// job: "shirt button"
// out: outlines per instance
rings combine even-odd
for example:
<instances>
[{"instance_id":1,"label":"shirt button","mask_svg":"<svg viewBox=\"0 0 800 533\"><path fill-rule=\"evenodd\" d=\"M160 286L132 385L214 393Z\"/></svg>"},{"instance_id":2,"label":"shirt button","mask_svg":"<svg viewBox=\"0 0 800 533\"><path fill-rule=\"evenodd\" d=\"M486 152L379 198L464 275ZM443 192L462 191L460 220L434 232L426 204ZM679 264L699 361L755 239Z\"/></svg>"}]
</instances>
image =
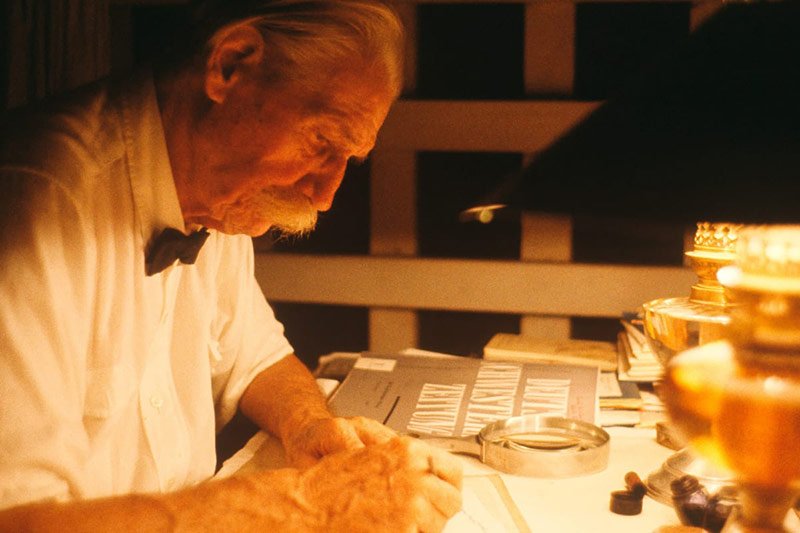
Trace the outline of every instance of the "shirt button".
<instances>
[{"instance_id":1,"label":"shirt button","mask_svg":"<svg viewBox=\"0 0 800 533\"><path fill-rule=\"evenodd\" d=\"M152 407L159 411L163 405L163 399L156 395L154 395L150 397L150 403Z\"/></svg>"}]
</instances>

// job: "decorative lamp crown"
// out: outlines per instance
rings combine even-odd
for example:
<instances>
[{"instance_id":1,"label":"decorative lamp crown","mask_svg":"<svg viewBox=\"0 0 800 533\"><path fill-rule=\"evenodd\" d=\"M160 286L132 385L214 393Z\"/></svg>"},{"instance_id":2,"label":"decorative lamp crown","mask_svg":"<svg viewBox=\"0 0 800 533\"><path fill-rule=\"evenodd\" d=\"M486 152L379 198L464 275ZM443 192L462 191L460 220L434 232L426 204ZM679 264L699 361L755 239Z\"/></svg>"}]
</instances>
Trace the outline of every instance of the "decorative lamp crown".
<instances>
[{"instance_id":1,"label":"decorative lamp crown","mask_svg":"<svg viewBox=\"0 0 800 533\"><path fill-rule=\"evenodd\" d=\"M694 240L693 250L685 253L694 271L699 278L698 282L691 287L690 301L725 306L730 304L725 294L724 289L717 279L717 273L720 268L733 263L735 259L735 250L739 232L744 225L725 222L718 223L704 222L698 222Z\"/></svg>"}]
</instances>

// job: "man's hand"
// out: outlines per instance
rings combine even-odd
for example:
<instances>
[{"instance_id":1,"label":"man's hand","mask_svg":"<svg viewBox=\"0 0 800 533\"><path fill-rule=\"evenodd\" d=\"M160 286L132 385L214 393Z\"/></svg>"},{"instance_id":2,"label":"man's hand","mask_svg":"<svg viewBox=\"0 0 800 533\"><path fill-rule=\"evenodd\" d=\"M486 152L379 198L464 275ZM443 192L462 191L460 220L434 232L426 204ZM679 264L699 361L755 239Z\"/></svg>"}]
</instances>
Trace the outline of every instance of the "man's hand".
<instances>
[{"instance_id":1,"label":"man's hand","mask_svg":"<svg viewBox=\"0 0 800 533\"><path fill-rule=\"evenodd\" d=\"M397 436L394 431L374 420L363 417L351 418L317 418L311 420L287 435L283 442L288 466L300 468L307 468L314 465L320 458L330 454L342 451L355 450L368 445L383 443Z\"/></svg>"},{"instance_id":2,"label":"man's hand","mask_svg":"<svg viewBox=\"0 0 800 533\"><path fill-rule=\"evenodd\" d=\"M381 443L325 456L312 467L305 470L287 468L231 477L198 485L178 492L159 494L136 494L66 503L43 502L0 511L0 530L7 532L109 532L145 533L189 531L198 533L284 531L301 531L305 533L438 533L445 527L447 520L461 508L461 463L457 458L410 437L395 437Z\"/></svg>"},{"instance_id":3,"label":"man's hand","mask_svg":"<svg viewBox=\"0 0 800 533\"><path fill-rule=\"evenodd\" d=\"M240 407L245 415L264 429L280 438L286 452L287 464L294 467L307 468L326 455L341 451L358 449L366 445L381 443L396 436L392 430L373 420L362 417L346 418L336 418L330 413L313 377L304 365L293 355L289 355L261 372L251 383L242 396Z\"/></svg>"},{"instance_id":4,"label":"man's hand","mask_svg":"<svg viewBox=\"0 0 800 533\"><path fill-rule=\"evenodd\" d=\"M461 495L462 469L460 461L446 452L409 437L397 437L390 440L354 451L328 455L311 468L301 472L292 499L306 509L315 521L312 531L318 526L323 531L372 532L439 532L445 527L447 520L461 508Z\"/></svg>"}]
</instances>

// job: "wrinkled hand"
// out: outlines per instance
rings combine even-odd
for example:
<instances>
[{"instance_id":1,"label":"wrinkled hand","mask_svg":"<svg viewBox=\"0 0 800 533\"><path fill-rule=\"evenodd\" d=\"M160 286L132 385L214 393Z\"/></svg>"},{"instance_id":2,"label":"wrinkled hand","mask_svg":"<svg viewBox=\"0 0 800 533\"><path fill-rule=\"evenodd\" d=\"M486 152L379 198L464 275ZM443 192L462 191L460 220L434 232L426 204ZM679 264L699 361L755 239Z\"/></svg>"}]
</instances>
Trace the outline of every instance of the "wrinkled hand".
<instances>
[{"instance_id":1,"label":"wrinkled hand","mask_svg":"<svg viewBox=\"0 0 800 533\"><path fill-rule=\"evenodd\" d=\"M314 419L305 424L283 440L287 464L299 468L307 468L315 464L320 458L336 452L359 449L365 446L385 442L397 436L393 430L374 420L364 417L354 417L350 418Z\"/></svg>"},{"instance_id":2,"label":"wrinkled hand","mask_svg":"<svg viewBox=\"0 0 800 533\"><path fill-rule=\"evenodd\" d=\"M445 527L447 520L461 508L462 465L459 460L446 452L409 437L397 437L390 440L354 451L328 455L311 468L300 473L295 496L327 531L368 532L439 532Z\"/></svg>"}]
</instances>

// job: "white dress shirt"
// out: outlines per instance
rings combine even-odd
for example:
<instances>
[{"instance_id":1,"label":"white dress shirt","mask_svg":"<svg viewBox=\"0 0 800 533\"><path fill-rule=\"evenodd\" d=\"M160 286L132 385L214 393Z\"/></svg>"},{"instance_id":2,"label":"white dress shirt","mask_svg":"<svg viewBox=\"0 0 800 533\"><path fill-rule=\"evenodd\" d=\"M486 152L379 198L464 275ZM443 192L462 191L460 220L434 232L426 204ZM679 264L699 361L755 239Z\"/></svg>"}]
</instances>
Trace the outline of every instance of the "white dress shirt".
<instances>
[{"instance_id":1,"label":"white dress shirt","mask_svg":"<svg viewBox=\"0 0 800 533\"><path fill-rule=\"evenodd\" d=\"M252 241L248 237L223 235L212 230L194 265L174 264L156 276L146 277L144 256L147 244L165 226L185 230L168 159L152 78L147 73L122 86L98 83L36 118L8 124L0 148L0 509L36 500L90 498L131 492L175 490L210 478L215 469L215 434L234 414L242 393L257 373L293 351L254 279Z\"/></svg>"}]
</instances>

